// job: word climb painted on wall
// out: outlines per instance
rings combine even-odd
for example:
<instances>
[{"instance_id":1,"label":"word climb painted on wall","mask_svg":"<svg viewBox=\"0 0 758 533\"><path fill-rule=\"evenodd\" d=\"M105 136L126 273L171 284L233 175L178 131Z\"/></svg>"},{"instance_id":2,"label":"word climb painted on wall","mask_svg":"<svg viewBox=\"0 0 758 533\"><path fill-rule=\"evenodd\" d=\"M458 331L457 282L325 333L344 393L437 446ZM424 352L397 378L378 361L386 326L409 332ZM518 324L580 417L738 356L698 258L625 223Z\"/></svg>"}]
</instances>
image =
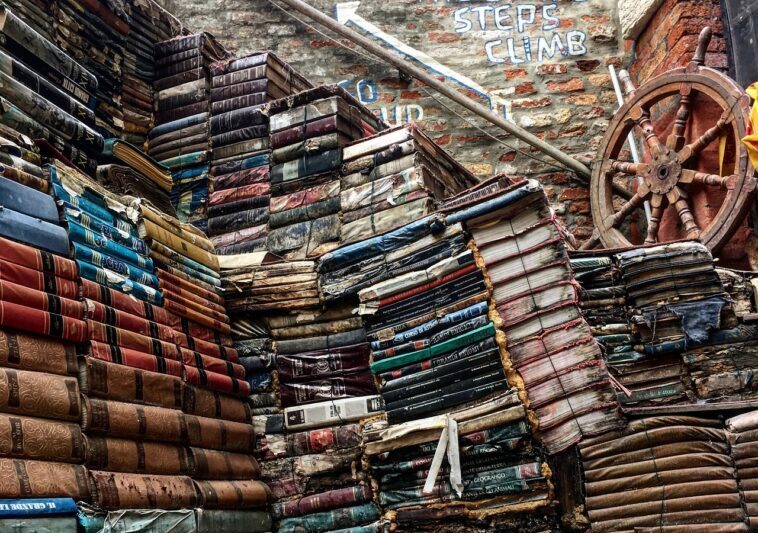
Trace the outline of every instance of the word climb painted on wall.
<instances>
[{"instance_id":1,"label":"word climb painted on wall","mask_svg":"<svg viewBox=\"0 0 758 533\"><path fill-rule=\"evenodd\" d=\"M386 122L393 126L408 124L424 120L424 110L422 106L415 104L398 105L392 106L376 105L379 99L379 95L377 83L373 80L367 79L361 79L356 81L344 80L337 83L344 89L359 100L363 104L368 106L381 118Z\"/></svg>"},{"instance_id":2,"label":"word climb painted on wall","mask_svg":"<svg viewBox=\"0 0 758 533\"><path fill-rule=\"evenodd\" d=\"M561 21L557 14L559 6L555 2L547 4L521 3L506 3L500 4L500 0L491 0L485 5L465 5L452 11L455 32L463 35L478 32L486 32L488 36L495 34L507 34L485 41L484 46L488 60L493 64L509 63L513 65L551 60L557 56L581 56L587 53L586 44L587 34L580 30L560 31ZM468 0L434 0L435 3L449 3L466 4ZM579 2L585 0L573 0Z\"/></svg>"}]
</instances>

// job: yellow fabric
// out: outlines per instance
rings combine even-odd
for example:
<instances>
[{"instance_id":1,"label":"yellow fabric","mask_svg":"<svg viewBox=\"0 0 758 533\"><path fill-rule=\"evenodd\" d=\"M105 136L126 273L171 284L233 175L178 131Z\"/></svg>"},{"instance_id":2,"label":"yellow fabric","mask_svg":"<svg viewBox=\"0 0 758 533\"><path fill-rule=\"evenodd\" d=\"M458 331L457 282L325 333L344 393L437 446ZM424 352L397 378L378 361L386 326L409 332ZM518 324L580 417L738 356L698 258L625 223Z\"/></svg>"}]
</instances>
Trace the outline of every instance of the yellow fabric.
<instances>
[{"instance_id":1,"label":"yellow fabric","mask_svg":"<svg viewBox=\"0 0 758 533\"><path fill-rule=\"evenodd\" d=\"M719 140L718 154L719 156L719 175L722 176L724 175L723 167L725 154L726 143L727 137L726 133L722 133Z\"/></svg>"},{"instance_id":2,"label":"yellow fabric","mask_svg":"<svg viewBox=\"0 0 758 533\"><path fill-rule=\"evenodd\" d=\"M750 116L750 122L746 136L741 139L748 152L751 163L754 168L758 168L758 82L749 85L746 91L753 101Z\"/></svg>"}]
</instances>

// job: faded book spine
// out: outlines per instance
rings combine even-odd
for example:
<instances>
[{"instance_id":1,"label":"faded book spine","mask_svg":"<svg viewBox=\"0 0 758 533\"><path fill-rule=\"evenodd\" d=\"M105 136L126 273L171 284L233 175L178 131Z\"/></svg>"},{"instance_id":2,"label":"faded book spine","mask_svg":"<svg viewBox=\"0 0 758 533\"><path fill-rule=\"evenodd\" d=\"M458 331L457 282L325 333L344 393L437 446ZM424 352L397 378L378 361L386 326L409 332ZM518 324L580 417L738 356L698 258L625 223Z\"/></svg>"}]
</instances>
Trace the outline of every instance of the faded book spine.
<instances>
[{"instance_id":1,"label":"faded book spine","mask_svg":"<svg viewBox=\"0 0 758 533\"><path fill-rule=\"evenodd\" d=\"M271 509L272 515L277 519L301 516L337 508L352 506L370 501L372 497L372 491L368 485L359 486L333 490L305 497L295 500L274 504Z\"/></svg>"}]
</instances>

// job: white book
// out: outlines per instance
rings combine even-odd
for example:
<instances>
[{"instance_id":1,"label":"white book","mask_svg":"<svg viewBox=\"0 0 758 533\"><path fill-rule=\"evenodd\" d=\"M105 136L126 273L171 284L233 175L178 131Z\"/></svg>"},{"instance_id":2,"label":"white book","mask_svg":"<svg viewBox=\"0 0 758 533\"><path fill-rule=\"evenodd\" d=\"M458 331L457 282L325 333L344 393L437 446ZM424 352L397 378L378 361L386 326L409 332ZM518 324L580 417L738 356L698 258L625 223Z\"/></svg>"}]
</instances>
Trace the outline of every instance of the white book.
<instances>
[{"instance_id":1,"label":"white book","mask_svg":"<svg viewBox=\"0 0 758 533\"><path fill-rule=\"evenodd\" d=\"M299 431L321 427L340 426L350 422L355 422L374 414L382 412L384 408L380 395L332 400L300 406L285 408L285 424L288 431Z\"/></svg>"}]
</instances>

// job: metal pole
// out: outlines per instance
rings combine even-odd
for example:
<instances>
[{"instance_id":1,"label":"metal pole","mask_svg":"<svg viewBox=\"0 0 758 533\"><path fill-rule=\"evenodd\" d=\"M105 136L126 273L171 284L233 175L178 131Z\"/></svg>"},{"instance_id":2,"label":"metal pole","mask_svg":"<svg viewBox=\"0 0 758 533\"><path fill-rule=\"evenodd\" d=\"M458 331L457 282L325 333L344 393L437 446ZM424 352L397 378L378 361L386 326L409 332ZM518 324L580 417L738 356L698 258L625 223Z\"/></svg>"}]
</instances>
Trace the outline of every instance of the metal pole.
<instances>
[{"instance_id":1,"label":"metal pole","mask_svg":"<svg viewBox=\"0 0 758 533\"><path fill-rule=\"evenodd\" d=\"M609 65L609 69L610 75L619 106L619 108L623 106L624 102L623 93L620 86L617 74L613 65ZM633 162L636 163L640 163L640 158L632 131L630 130L627 137L627 140L632 158ZM648 223L650 222L651 214L650 202L646 200L644 203L644 209ZM638 182L641 186L644 182L644 179L640 176L638 176Z\"/></svg>"},{"instance_id":2,"label":"metal pole","mask_svg":"<svg viewBox=\"0 0 758 533\"><path fill-rule=\"evenodd\" d=\"M504 130L572 170L579 176L586 179L590 178L591 172L587 166L530 133L456 90L452 89L435 77L396 54L387 50L370 39L349 28L300 0L277 0L363 48L367 51L384 60L408 75L422 82L472 112Z\"/></svg>"}]
</instances>

